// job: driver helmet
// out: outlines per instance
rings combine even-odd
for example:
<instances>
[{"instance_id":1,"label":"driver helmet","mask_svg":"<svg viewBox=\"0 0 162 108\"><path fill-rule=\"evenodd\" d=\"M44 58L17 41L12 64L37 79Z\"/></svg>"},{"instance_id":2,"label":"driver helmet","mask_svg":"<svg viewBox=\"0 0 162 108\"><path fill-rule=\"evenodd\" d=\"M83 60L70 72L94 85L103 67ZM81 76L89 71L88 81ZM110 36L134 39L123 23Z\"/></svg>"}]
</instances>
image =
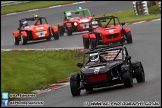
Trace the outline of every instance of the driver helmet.
<instances>
[{"instance_id":1,"label":"driver helmet","mask_svg":"<svg viewBox=\"0 0 162 108\"><path fill-rule=\"evenodd\" d=\"M68 12L70 13L67 13L67 17L69 18L72 17L72 13Z\"/></svg>"},{"instance_id":2,"label":"driver helmet","mask_svg":"<svg viewBox=\"0 0 162 108\"><path fill-rule=\"evenodd\" d=\"M98 26L98 21L93 20L92 23L92 28L97 28Z\"/></svg>"},{"instance_id":3,"label":"driver helmet","mask_svg":"<svg viewBox=\"0 0 162 108\"><path fill-rule=\"evenodd\" d=\"M90 54L90 61L94 62L98 62L99 60L99 54L97 53L94 53Z\"/></svg>"},{"instance_id":4,"label":"driver helmet","mask_svg":"<svg viewBox=\"0 0 162 108\"><path fill-rule=\"evenodd\" d=\"M22 23L24 26L28 26L28 22L27 21L23 21Z\"/></svg>"}]
</instances>

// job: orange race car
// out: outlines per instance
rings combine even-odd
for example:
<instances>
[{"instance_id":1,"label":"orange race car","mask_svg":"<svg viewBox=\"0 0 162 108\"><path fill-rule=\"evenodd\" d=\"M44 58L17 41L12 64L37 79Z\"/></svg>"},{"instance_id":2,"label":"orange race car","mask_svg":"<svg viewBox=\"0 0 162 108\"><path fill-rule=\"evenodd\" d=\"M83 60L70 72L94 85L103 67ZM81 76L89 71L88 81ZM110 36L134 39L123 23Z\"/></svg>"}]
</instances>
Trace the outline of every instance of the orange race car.
<instances>
[{"instance_id":1,"label":"orange race car","mask_svg":"<svg viewBox=\"0 0 162 108\"><path fill-rule=\"evenodd\" d=\"M47 22L46 18L44 17L37 17L39 16L34 14L33 17L20 19L19 22L19 26L18 31L14 31L13 33L14 39L14 44L16 45L20 44L19 43L20 40L23 45L27 44L27 41L36 40L44 39L49 40L52 38L50 37L54 37L55 40L58 40L59 38L58 30L57 26L50 26Z\"/></svg>"}]
</instances>

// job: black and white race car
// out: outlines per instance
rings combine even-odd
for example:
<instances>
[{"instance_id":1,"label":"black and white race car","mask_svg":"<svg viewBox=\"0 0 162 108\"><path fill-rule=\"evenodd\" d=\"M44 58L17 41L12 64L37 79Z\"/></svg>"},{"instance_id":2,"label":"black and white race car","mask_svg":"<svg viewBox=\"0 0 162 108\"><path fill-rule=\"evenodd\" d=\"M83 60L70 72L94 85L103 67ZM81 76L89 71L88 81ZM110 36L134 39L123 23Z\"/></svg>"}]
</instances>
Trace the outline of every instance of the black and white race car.
<instances>
[{"instance_id":1,"label":"black and white race car","mask_svg":"<svg viewBox=\"0 0 162 108\"><path fill-rule=\"evenodd\" d=\"M145 75L142 63L140 62L142 61L136 61L132 62L131 60L131 56L128 53L127 49L125 45L115 45L111 46L107 45L101 46L99 46L94 49L89 50L83 54L83 62L81 63L77 63L77 66L80 67L80 73L76 72L72 73L70 76L70 87L72 95L75 96L80 95L81 91L81 90L85 89L86 91L90 91L94 89L92 88L97 88L115 85L117 84L121 84L123 83L125 87L132 87L133 85L133 78L137 78L136 79L138 83L143 82L145 82Z\"/></svg>"}]
</instances>

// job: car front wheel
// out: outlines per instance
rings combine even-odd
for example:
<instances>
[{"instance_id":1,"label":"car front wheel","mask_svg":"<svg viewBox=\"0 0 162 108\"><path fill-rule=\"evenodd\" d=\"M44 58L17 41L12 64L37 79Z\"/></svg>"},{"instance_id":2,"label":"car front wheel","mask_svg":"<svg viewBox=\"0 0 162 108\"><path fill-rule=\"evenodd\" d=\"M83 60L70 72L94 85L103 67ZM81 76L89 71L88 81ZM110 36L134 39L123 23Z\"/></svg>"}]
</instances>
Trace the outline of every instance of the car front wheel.
<instances>
[{"instance_id":1,"label":"car front wheel","mask_svg":"<svg viewBox=\"0 0 162 108\"><path fill-rule=\"evenodd\" d=\"M23 45L26 45L27 43L27 37L21 35L21 41Z\"/></svg>"},{"instance_id":2,"label":"car front wheel","mask_svg":"<svg viewBox=\"0 0 162 108\"><path fill-rule=\"evenodd\" d=\"M131 32L127 32L129 33L126 33L126 37L127 43L132 43L132 36Z\"/></svg>"},{"instance_id":3,"label":"car front wheel","mask_svg":"<svg viewBox=\"0 0 162 108\"><path fill-rule=\"evenodd\" d=\"M91 48L93 49L97 46L97 42L95 38L91 38L93 39L90 39Z\"/></svg>"},{"instance_id":4,"label":"car front wheel","mask_svg":"<svg viewBox=\"0 0 162 108\"><path fill-rule=\"evenodd\" d=\"M63 36L64 35L64 31L65 31L63 26L58 26L58 31L60 36Z\"/></svg>"},{"instance_id":5,"label":"car front wheel","mask_svg":"<svg viewBox=\"0 0 162 108\"><path fill-rule=\"evenodd\" d=\"M72 34L72 28L67 27L66 29L68 37L69 36L73 35Z\"/></svg>"},{"instance_id":6,"label":"car front wheel","mask_svg":"<svg viewBox=\"0 0 162 108\"><path fill-rule=\"evenodd\" d=\"M133 76L128 69L127 71L123 72L122 77L124 84L125 87L132 87L133 85Z\"/></svg>"},{"instance_id":7,"label":"car front wheel","mask_svg":"<svg viewBox=\"0 0 162 108\"><path fill-rule=\"evenodd\" d=\"M55 33L53 32L54 39L57 40L59 39L59 33L57 32Z\"/></svg>"},{"instance_id":8,"label":"car front wheel","mask_svg":"<svg viewBox=\"0 0 162 108\"><path fill-rule=\"evenodd\" d=\"M136 79L138 83L145 82L145 75L143 67L141 62L138 63L139 67L134 70L134 72Z\"/></svg>"},{"instance_id":9,"label":"car front wheel","mask_svg":"<svg viewBox=\"0 0 162 108\"><path fill-rule=\"evenodd\" d=\"M17 45L19 44L19 37L14 37L14 44Z\"/></svg>"},{"instance_id":10,"label":"car front wheel","mask_svg":"<svg viewBox=\"0 0 162 108\"><path fill-rule=\"evenodd\" d=\"M79 89L80 85L80 77L78 73L76 72L70 75L70 86L71 92L73 96L77 96L80 95L81 90Z\"/></svg>"},{"instance_id":11,"label":"car front wheel","mask_svg":"<svg viewBox=\"0 0 162 108\"><path fill-rule=\"evenodd\" d=\"M89 38L83 38L83 41L84 49L89 49Z\"/></svg>"}]
</instances>

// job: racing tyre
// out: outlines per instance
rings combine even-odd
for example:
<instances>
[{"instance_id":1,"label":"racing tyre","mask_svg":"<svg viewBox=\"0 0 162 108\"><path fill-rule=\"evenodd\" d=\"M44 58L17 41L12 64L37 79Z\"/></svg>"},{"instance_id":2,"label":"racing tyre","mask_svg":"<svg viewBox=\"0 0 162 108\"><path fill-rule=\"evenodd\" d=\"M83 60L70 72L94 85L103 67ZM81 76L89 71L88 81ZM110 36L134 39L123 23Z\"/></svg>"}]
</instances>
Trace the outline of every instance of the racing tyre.
<instances>
[{"instance_id":1,"label":"racing tyre","mask_svg":"<svg viewBox=\"0 0 162 108\"><path fill-rule=\"evenodd\" d=\"M70 76L70 86L71 92L73 96L77 96L80 95L81 90L79 89L80 85L80 77L78 73L76 71L74 74L73 72Z\"/></svg>"},{"instance_id":2,"label":"racing tyre","mask_svg":"<svg viewBox=\"0 0 162 108\"><path fill-rule=\"evenodd\" d=\"M128 32L126 35L127 44L128 43L132 43L132 36L131 32Z\"/></svg>"},{"instance_id":3,"label":"racing tyre","mask_svg":"<svg viewBox=\"0 0 162 108\"><path fill-rule=\"evenodd\" d=\"M91 48L93 49L97 46L97 42L96 39L90 39Z\"/></svg>"},{"instance_id":4,"label":"racing tyre","mask_svg":"<svg viewBox=\"0 0 162 108\"><path fill-rule=\"evenodd\" d=\"M64 34L64 27L62 26L58 26L58 31L60 36L63 36Z\"/></svg>"},{"instance_id":5,"label":"racing tyre","mask_svg":"<svg viewBox=\"0 0 162 108\"><path fill-rule=\"evenodd\" d=\"M21 36L21 41L23 45L26 45L27 43L27 37Z\"/></svg>"},{"instance_id":6,"label":"racing tyre","mask_svg":"<svg viewBox=\"0 0 162 108\"><path fill-rule=\"evenodd\" d=\"M19 44L19 37L14 37L14 44L17 45Z\"/></svg>"},{"instance_id":7,"label":"racing tyre","mask_svg":"<svg viewBox=\"0 0 162 108\"><path fill-rule=\"evenodd\" d=\"M138 83L145 82L145 75L142 63L140 62L138 63L139 67L134 70L135 77Z\"/></svg>"},{"instance_id":8,"label":"racing tyre","mask_svg":"<svg viewBox=\"0 0 162 108\"><path fill-rule=\"evenodd\" d=\"M66 32L67 30L67 35L70 36L72 35L72 28L68 28L67 26Z\"/></svg>"},{"instance_id":9,"label":"racing tyre","mask_svg":"<svg viewBox=\"0 0 162 108\"><path fill-rule=\"evenodd\" d=\"M84 49L89 49L89 39L85 38L83 38L83 41Z\"/></svg>"},{"instance_id":10,"label":"racing tyre","mask_svg":"<svg viewBox=\"0 0 162 108\"><path fill-rule=\"evenodd\" d=\"M133 87L133 76L128 69L126 72L123 72L122 77L124 84L125 87Z\"/></svg>"},{"instance_id":11,"label":"racing tyre","mask_svg":"<svg viewBox=\"0 0 162 108\"><path fill-rule=\"evenodd\" d=\"M57 40L59 39L59 33L57 32L55 33L53 32L54 39Z\"/></svg>"}]
</instances>

